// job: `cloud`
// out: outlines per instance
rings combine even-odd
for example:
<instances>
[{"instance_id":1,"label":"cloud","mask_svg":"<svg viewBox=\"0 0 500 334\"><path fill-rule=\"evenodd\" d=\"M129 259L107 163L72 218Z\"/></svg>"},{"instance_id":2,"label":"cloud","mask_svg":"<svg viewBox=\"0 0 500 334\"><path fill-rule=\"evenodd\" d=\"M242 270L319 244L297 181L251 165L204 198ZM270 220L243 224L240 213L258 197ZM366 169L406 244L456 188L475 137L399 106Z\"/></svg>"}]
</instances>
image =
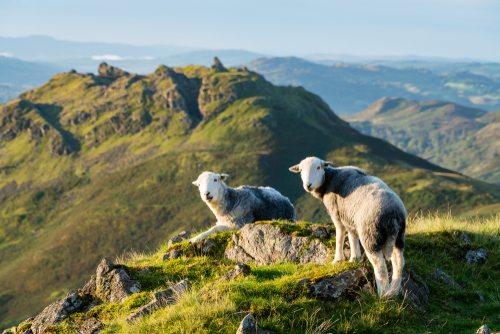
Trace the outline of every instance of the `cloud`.
<instances>
[{"instance_id":1,"label":"cloud","mask_svg":"<svg viewBox=\"0 0 500 334\"><path fill-rule=\"evenodd\" d=\"M91 57L92 60L112 60L119 61L117 60L122 60L124 59L117 55L96 55Z\"/></svg>"},{"instance_id":2,"label":"cloud","mask_svg":"<svg viewBox=\"0 0 500 334\"><path fill-rule=\"evenodd\" d=\"M8 52L0 52L0 56L7 57L13 57L13 54Z\"/></svg>"}]
</instances>

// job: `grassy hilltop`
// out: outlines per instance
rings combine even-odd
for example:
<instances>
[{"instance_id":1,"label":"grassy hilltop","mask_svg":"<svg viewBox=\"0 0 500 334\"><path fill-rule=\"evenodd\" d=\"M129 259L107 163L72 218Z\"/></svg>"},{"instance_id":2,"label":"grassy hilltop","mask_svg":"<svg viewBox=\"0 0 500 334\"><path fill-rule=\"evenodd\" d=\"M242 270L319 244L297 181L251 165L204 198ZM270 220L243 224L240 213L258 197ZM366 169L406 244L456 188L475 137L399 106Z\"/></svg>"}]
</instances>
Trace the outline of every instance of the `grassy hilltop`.
<instances>
[{"instance_id":1,"label":"grassy hilltop","mask_svg":"<svg viewBox=\"0 0 500 334\"><path fill-rule=\"evenodd\" d=\"M373 103L365 110L353 116L343 116L344 120L349 121L351 125L363 133L386 140L407 152L421 157L441 166L458 171L467 175L487 182L500 184L500 110L488 112L451 103L436 101L419 102L397 98L384 98Z\"/></svg>"},{"instance_id":2,"label":"grassy hilltop","mask_svg":"<svg viewBox=\"0 0 500 334\"><path fill-rule=\"evenodd\" d=\"M300 88L274 86L259 75L245 69L225 69L220 63L208 68L197 66L179 68L159 67L155 72L145 76L131 74L102 64L97 75L72 72L58 74L45 84L0 107L1 130L0 176L0 328L16 323L35 313L70 289L82 285L102 257L109 257L131 249L139 251L155 249L174 233L183 230L199 230L214 222L211 212L201 200L191 182L204 170L230 174L229 187L244 184L273 186L292 200L302 220L330 221L320 203L302 190L300 179L287 169L305 157L314 155L330 160L336 165L356 165L381 178L401 196L409 212L424 210L450 210L457 213L500 203L500 188L454 173L404 152L382 140L362 135L336 116L319 97Z\"/></svg>"}]
</instances>

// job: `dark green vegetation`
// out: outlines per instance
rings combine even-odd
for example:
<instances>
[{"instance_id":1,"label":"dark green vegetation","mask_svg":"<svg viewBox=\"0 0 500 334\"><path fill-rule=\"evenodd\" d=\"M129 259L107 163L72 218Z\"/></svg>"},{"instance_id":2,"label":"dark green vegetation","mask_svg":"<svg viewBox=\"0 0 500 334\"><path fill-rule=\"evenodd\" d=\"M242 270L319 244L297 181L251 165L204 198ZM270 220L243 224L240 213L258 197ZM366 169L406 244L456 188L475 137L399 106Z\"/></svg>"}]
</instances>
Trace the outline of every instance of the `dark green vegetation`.
<instances>
[{"instance_id":1,"label":"dark green vegetation","mask_svg":"<svg viewBox=\"0 0 500 334\"><path fill-rule=\"evenodd\" d=\"M294 57L282 58L258 59L248 64L248 68L262 74L271 82L278 85L286 85L301 86L318 95L328 103L331 108L340 114L352 115L364 109L371 103L385 96L396 97L418 100L428 100L435 99L457 103L470 107L480 108L491 111L500 108L500 79L496 77L490 77L465 71L455 72L440 75L436 74L425 68L407 68L399 69L376 65L366 65L339 63L330 66L313 63Z\"/></svg>"},{"instance_id":2,"label":"dark green vegetation","mask_svg":"<svg viewBox=\"0 0 500 334\"><path fill-rule=\"evenodd\" d=\"M500 202L500 188L461 176L404 152L382 140L362 135L336 116L319 97L301 88L275 87L258 74L242 69L207 68L198 66L179 68L160 67L153 73L146 76L131 74L103 65L98 75L69 72L56 75L49 82L0 107L1 130L0 165L0 282L0 326L13 325L34 314L66 291L82 285L102 257L110 257L130 249L141 251L155 249L173 234L182 230L199 230L214 222L213 214L199 197L197 189L190 183L202 172L208 170L231 175L227 185L236 187L243 184L272 186L290 198L295 205L300 218L322 222L330 222L321 203L303 191L300 178L287 169L305 157L313 155L330 160L336 165L356 165L386 181L402 198L409 212L424 210L451 210L457 213Z\"/></svg>"},{"instance_id":3,"label":"dark green vegetation","mask_svg":"<svg viewBox=\"0 0 500 334\"><path fill-rule=\"evenodd\" d=\"M5 103L17 97L21 93L30 89L32 89L43 84L52 76L60 71L60 67L55 65L29 62L7 57L0 56L0 103Z\"/></svg>"},{"instance_id":4,"label":"dark green vegetation","mask_svg":"<svg viewBox=\"0 0 500 334\"><path fill-rule=\"evenodd\" d=\"M395 98L384 98L372 104L364 111L352 116L343 117L355 128L365 134L383 139L408 152L419 156L441 166L458 171L467 175L487 182L500 184L500 110L488 113L482 110L469 108L446 102L434 101L420 102Z\"/></svg>"},{"instance_id":5,"label":"dark green vegetation","mask_svg":"<svg viewBox=\"0 0 500 334\"><path fill-rule=\"evenodd\" d=\"M424 311L417 308L409 301L402 298L378 299L374 293L358 290L336 301L325 301L312 298L304 287L296 283L303 278L319 279L334 276L344 271L362 266L370 270L366 279L373 280L373 269L366 260L357 264L346 262L334 265L307 264L303 265L288 263L263 266L251 265L252 272L248 277L220 283L216 281L236 264L232 261L224 260L220 253L206 255L198 254L162 262L161 255L170 250L165 246L150 254L128 253L118 259L130 274L141 282L144 291L134 295L122 304L103 304L93 309L86 314L76 313L70 316L60 325L53 327L53 333L75 333L75 327L83 316L95 316L106 325L104 333L235 333L242 318L249 312L253 313L261 327L280 333L438 333L471 334L484 323L494 330L500 330L500 288L496 279L499 270L500 250L499 217L488 220L463 221L444 216L431 216L410 221L405 254L406 268L413 270L426 281L430 291L429 302ZM134 323L127 323L123 320L136 308L150 302L153 293L187 277L194 286L191 291L178 299L176 304L156 311ZM464 262L465 251L479 247L486 249L488 253L488 261L482 266L470 266ZM453 277L463 289L448 286L432 277L433 270L437 267ZM233 232L227 232L212 237L222 250L227 247ZM465 230L474 244L465 244L457 239ZM176 246L190 253L191 248L187 242ZM142 275L137 272L144 268L150 268L154 273ZM475 291L481 291L485 298L482 302ZM282 222L274 222L284 228L288 225ZM467 228L472 222L473 228Z\"/></svg>"}]
</instances>

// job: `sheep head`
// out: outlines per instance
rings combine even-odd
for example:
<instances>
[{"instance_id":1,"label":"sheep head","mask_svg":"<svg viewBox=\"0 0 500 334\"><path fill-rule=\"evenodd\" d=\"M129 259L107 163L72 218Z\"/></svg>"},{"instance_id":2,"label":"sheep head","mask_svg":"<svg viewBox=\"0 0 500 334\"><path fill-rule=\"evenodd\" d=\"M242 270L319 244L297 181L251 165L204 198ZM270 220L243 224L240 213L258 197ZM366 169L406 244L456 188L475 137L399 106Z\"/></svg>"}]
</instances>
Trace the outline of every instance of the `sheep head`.
<instances>
[{"instance_id":1,"label":"sheep head","mask_svg":"<svg viewBox=\"0 0 500 334\"><path fill-rule=\"evenodd\" d=\"M228 174L217 174L207 171L200 174L196 181L191 182L199 188L201 198L207 203L218 202L222 198L225 185L223 181L227 180Z\"/></svg>"},{"instance_id":2,"label":"sheep head","mask_svg":"<svg viewBox=\"0 0 500 334\"><path fill-rule=\"evenodd\" d=\"M300 164L294 166L289 168L290 171L297 173L301 173L301 177L303 182L303 186L306 191L310 192L318 188L323 184L324 178L324 168L328 167L333 165L332 162L324 161L318 158L314 157L308 157L300 162Z\"/></svg>"}]
</instances>

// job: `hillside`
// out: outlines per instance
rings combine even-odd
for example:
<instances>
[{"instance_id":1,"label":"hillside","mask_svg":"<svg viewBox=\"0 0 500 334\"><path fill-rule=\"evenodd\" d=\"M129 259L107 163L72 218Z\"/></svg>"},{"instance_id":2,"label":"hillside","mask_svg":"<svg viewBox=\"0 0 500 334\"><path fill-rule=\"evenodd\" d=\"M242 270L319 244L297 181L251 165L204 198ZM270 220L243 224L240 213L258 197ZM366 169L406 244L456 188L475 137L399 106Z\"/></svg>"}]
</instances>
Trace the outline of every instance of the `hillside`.
<instances>
[{"instance_id":1,"label":"hillside","mask_svg":"<svg viewBox=\"0 0 500 334\"><path fill-rule=\"evenodd\" d=\"M440 75L424 68L394 68L377 65L370 65L350 64L339 62L330 66L309 62L305 60L293 57L287 58L265 58L256 60L248 64L248 68L261 74L274 84L283 85L301 86L318 95L334 110L341 115L351 115L367 108L369 104L385 96L393 96L420 101L433 99L453 102L469 107L481 108L490 111L500 108L500 83L483 75L475 74L466 71L450 72Z\"/></svg>"},{"instance_id":2,"label":"hillside","mask_svg":"<svg viewBox=\"0 0 500 334\"><path fill-rule=\"evenodd\" d=\"M398 149L382 140L362 135L336 116L319 97L300 88L274 86L261 76L244 68L225 69L218 61L210 68L195 66L172 68L162 66L149 75L135 75L101 63L98 75L69 72L56 75L45 84L0 107L1 128L0 231L0 321L3 327L18 323L76 286L82 285L101 257L118 255L125 250L143 251L156 248L174 233L184 229L199 230L214 222L212 214L191 183L202 171L209 170L230 174L229 187L244 184L272 186L290 198L296 206L300 219L330 221L320 203L304 192L298 179L287 169L308 155L321 156L339 165L356 165L386 181L401 196L410 214L422 210L451 210L455 213L500 203L499 188L454 173Z\"/></svg>"},{"instance_id":3,"label":"hillside","mask_svg":"<svg viewBox=\"0 0 500 334\"><path fill-rule=\"evenodd\" d=\"M500 110L488 113L484 111L446 102L434 101L419 102L397 98L384 98L373 103L365 110L355 115L342 117L355 128L365 134L383 139L411 154L417 155L436 164L487 182L500 184Z\"/></svg>"}]
</instances>

